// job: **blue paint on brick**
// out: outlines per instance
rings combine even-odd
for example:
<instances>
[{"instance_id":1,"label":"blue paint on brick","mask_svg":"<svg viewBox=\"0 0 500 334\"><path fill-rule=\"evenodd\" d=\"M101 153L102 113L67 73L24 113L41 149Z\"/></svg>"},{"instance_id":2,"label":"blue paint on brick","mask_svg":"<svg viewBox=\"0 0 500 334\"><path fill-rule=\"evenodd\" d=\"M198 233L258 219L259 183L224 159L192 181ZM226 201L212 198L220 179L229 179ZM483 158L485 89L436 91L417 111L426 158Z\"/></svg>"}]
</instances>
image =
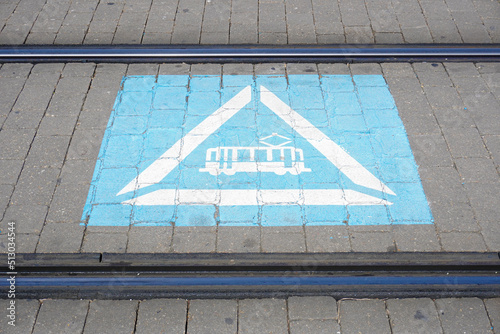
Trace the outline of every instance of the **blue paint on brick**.
<instances>
[{"instance_id":1,"label":"blue paint on brick","mask_svg":"<svg viewBox=\"0 0 500 334\"><path fill-rule=\"evenodd\" d=\"M262 209L258 206L221 206L219 209L220 220L220 224L227 226L258 226L259 222L259 211Z\"/></svg>"},{"instance_id":2,"label":"blue paint on brick","mask_svg":"<svg viewBox=\"0 0 500 334\"><path fill-rule=\"evenodd\" d=\"M352 77L357 87L386 87L386 83L384 77L380 75L356 75Z\"/></svg>"},{"instance_id":3,"label":"blue paint on brick","mask_svg":"<svg viewBox=\"0 0 500 334\"><path fill-rule=\"evenodd\" d=\"M141 92L148 92L152 91L155 85L156 79L154 76L127 76L123 82L123 91L132 92L130 91Z\"/></svg>"},{"instance_id":4,"label":"blue paint on brick","mask_svg":"<svg viewBox=\"0 0 500 334\"><path fill-rule=\"evenodd\" d=\"M155 90L155 94L153 104L153 108L158 109L183 110L185 110L186 105L187 87L157 87ZM149 110L143 110L145 112L149 112Z\"/></svg>"},{"instance_id":5,"label":"blue paint on brick","mask_svg":"<svg viewBox=\"0 0 500 334\"><path fill-rule=\"evenodd\" d=\"M132 205L112 204L96 204L93 205L90 213L90 217L88 223L89 226L129 226L132 212Z\"/></svg>"},{"instance_id":6,"label":"blue paint on brick","mask_svg":"<svg viewBox=\"0 0 500 334\"><path fill-rule=\"evenodd\" d=\"M216 217L216 213L215 206L211 205L201 205L193 206L183 205L179 205L177 208L175 223L176 226L216 226L217 224L218 217Z\"/></svg>"},{"instance_id":7,"label":"blue paint on brick","mask_svg":"<svg viewBox=\"0 0 500 334\"><path fill-rule=\"evenodd\" d=\"M262 207L261 226L300 226L304 224L304 215L301 206L294 204L289 205L282 205L278 206L274 205L265 205Z\"/></svg>"},{"instance_id":8,"label":"blue paint on brick","mask_svg":"<svg viewBox=\"0 0 500 334\"><path fill-rule=\"evenodd\" d=\"M321 87L324 92L336 93L341 92L353 92L354 90L353 78L349 75L326 75L321 77Z\"/></svg>"},{"instance_id":9,"label":"blue paint on brick","mask_svg":"<svg viewBox=\"0 0 500 334\"><path fill-rule=\"evenodd\" d=\"M404 128L389 90L382 76L316 75L298 75L282 76L213 76L162 75L125 77L122 83L123 90L119 92L103 140L82 218L88 225L103 226L215 226L219 224L229 226L259 226L344 225L429 224L433 221ZM241 171L232 175L224 173L217 175L199 171L205 167L208 149L220 147L248 147L260 148L279 144L287 142L284 146L302 150L305 167L312 171L295 174L278 175L272 172ZM252 100L206 139L162 179L146 187L118 195L123 187L151 166L162 155L214 112L242 91L245 86L251 86ZM260 85L269 89L273 94L333 141L396 194L392 195L359 185L347 176L301 135L299 129L290 126L260 100ZM121 204L127 201L164 190L181 190L202 189L213 191L244 190L289 190L293 196L279 205L267 204L218 206L215 202L211 204L137 205ZM381 201L386 200L393 204L383 205L324 205L302 204L305 192L327 189L338 192L349 191L365 194ZM239 162L267 163L267 152L256 150L255 160L251 160L248 149L235 152ZM278 149L271 153L272 161L283 161L285 166L290 166L292 157L287 154L282 158ZM261 139L277 132L282 137L270 137L265 145ZM233 168L234 161L229 159L225 168Z\"/></svg>"}]
</instances>

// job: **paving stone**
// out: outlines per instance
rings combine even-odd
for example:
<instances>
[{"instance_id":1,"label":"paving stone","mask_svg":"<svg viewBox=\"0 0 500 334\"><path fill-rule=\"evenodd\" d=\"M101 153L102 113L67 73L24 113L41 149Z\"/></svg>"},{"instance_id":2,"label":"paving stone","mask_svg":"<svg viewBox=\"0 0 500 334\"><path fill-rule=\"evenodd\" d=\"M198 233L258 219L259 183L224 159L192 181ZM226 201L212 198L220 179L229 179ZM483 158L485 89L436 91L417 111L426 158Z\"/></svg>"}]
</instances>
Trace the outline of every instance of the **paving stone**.
<instances>
[{"instance_id":1,"label":"paving stone","mask_svg":"<svg viewBox=\"0 0 500 334\"><path fill-rule=\"evenodd\" d=\"M113 233L126 234L130 231L130 226L94 226L90 225L92 226L87 226L86 231L86 233L104 233L111 234Z\"/></svg>"},{"instance_id":2,"label":"paving stone","mask_svg":"<svg viewBox=\"0 0 500 334\"><path fill-rule=\"evenodd\" d=\"M42 136L72 136L77 120L77 116L65 116L59 117L51 116L47 116L43 117L38 130L37 135Z\"/></svg>"},{"instance_id":3,"label":"paving stone","mask_svg":"<svg viewBox=\"0 0 500 334\"><path fill-rule=\"evenodd\" d=\"M433 41L432 37L428 28L427 25L425 25L418 27L411 27L405 26L403 25L401 29L402 30L404 39L406 43L432 43ZM398 21L401 23L401 20Z\"/></svg>"},{"instance_id":4,"label":"paving stone","mask_svg":"<svg viewBox=\"0 0 500 334\"><path fill-rule=\"evenodd\" d=\"M2 159L24 159L27 154L35 134L35 130L31 129L3 129L0 132L0 147L2 147Z\"/></svg>"},{"instance_id":5,"label":"paving stone","mask_svg":"<svg viewBox=\"0 0 500 334\"><path fill-rule=\"evenodd\" d=\"M60 171L59 169L51 168L24 168L11 200L11 204L42 205L49 206L57 181Z\"/></svg>"},{"instance_id":6,"label":"paving stone","mask_svg":"<svg viewBox=\"0 0 500 334\"><path fill-rule=\"evenodd\" d=\"M127 69L127 75L152 75L156 76L158 73L159 69L159 65L157 64L130 64Z\"/></svg>"},{"instance_id":7,"label":"paving stone","mask_svg":"<svg viewBox=\"0 0 500 334\"><path fill-rule=\"evenodd\" d=\"M420 167L419 172L423 186L428 198L431 203L457 202L466 203L468 200L459 175L456 169L452 167Z\"/></svg>"},{"instance_id":8,"label":"paving stone","mask_svg":"<svg viewBox=\"0 0 500 334\"><path fill-rule=\"evenodd\" d=\"M191 68L189 64L182 63L178 63L176 64L161 64L160 67L159 71L159 75L166 75L164 74L171 75L176 75L189 74Z\"/></svg>"},{"instance_id":9,"label":"paving stone","mask_svg":"<svg viewBox=\"0 0 500 334\"><path fill-rule=\"evenodd\" d=\"M442 135L438 134L427 134L423 135L409 135L408 138L416 161L417 165L424 167L441 167L452 166L452 160L446 143Z\"/></svg>"},{"instance_id":10,"label":"paving stone","mask_svg":"<svg viewBox=\"0 0 500 334\"><path fill-rule=\"evenodd\" d=\"M123 233L115 233L111 234L103 233L87 233L84 238L82 248L82 252L88 252L99 253L103 252L116 253L125 253L127 246L127 235Z\"/></svg>"},{"instance_id":11,"label":"paving stone","mask_svg":"<svg viewBox=\"0 0 500 334\"><path fill-rule=\"evenodd\" d=\"M434 108L458 108L463 107L463 103L455 88L442 86L443 87L424 87L425 93L430 105Z\"/></svg>"},{"instance_id":12,"label":"paving stone","mask_svg":"<svg viewBox=\"0 0 500 334\"><path fill-rule=\"evenodd\" d=\"M288 333L286 304L286 300L274 299L245 299L239 301L239 307L238 314L239 318L238 325L238 333L244 334L245 333L271 333L273 334Z\"/></svg>"},{"instance_id":13,"label":"paving stone","mask_svg":"<svg viewBox=\"0 0 500 334\"><path fill-rule=\"evenodd\" d=\"M292 63L287 63L286 66L287 73L288 75L301 74L309 74L316 75L318 71L316 64L312 63L302 63L298 64Z\"/></svg>"},{"instance_id":14,"label":"paving stone","mask_svg":"<svg viewBox=\"0 0 500 334\"><path fill-rule=\"evenodd\" d=\"M321 35L317 35L317 40L318 44L340 44L345 43L345 35L343 34L325 34Z\"/></svg>"},{"instance_id":15,"label":"paving stone","mask_svg":"<svg viewBox=\"0 0 500 334\"><path fill-rule=\"evenodd\" d=\"M500 192L500 185L499 181L494 183L466 183L465 185L470 202L475 214L475 216L478 220L487 221L495 219L495 217L500 217L500 208L498 205L498 196L497 196Z\"/></svg>"},{"instance_id":16,"label":"paving stone","mask_svg":"<svg viewBox=\"0 0 500 334\"><path fill-rule=\"evenodd\" d=\"M113 39L112 44L120 45L127 44L140 44L142 40L143 34L143 27L136 28L132 28L128 26L119 25L114 35Z\"/></svg>"},{"instance_id":17,"label":"paving stone","mask_svg":"<svg viewBox=\"0 0 500 334\"><path fill-rule=\"evenodd\" d=\"M237 333L237 323L238 301L234 300L190 300L189 305L187 331L190 333L204 333L208 332L225 333Z\"/></svg>"},{"instance_id":18,"label":"paving stone","mask_svg":"<svg viewBox=\"0 0 500 334\"><path fill-rule=\"evenodd\" d=\"M375 41L375 43L380 44L403 44L404 42L403 36L402 33L384 32L374 33Z\"/></svg>"},{"instance_id":19,"label":"paving stone","mask_svg":"<svg viewBox=\"0 0 500 334\"><path fill-rule=\"evenodd\" d=\"M392 234L388 232L351 232L351 238L352 250L356 252L392 252L396 250L396 247L393 238Z\"/></svg>"},{"instance_id":20,"label":"paving stone","mask_svg":"<svg viewBox=\"0 0 500 334\"><path fill-rule=\"evenodd\" d=\"M232 23L230 28L229 39L229 44L255 44L258 42L259 36L257 29L257 20L255 17L255 22L251 24L244 24ZM238 22L240 21L235 21Z\"/></svg>"},{"instance_id":21,"label":"paving stone","mask_svg":"<svg viewBox=\"0 0 500 334\"><path fill-rule=\"evenodd\" d=\"M287 44L288 40L288 37L286 33L273 33L275 32L270 33L262 32L264 33L259 33L259 38L258 43L261 44Z\"/></svg>"},{"instance_id":22,"label":"paving stone","mask_svg":"<svg viewBox=\"0 0 500 334\"><path fill-rule=\"evenodd\" d=\"M259 3L259 33L286 33L287 31L286 23L285 18L285 7L283 3Z\"/></svg>"},{"instance_id":23,"label":"paving stone","mask_svg":"<svg viewBox=\"0 0 500 334\"><path fill-rule=\"evenodd\" d=\"M401 225L393 226L394 237L398 251L439 251L441 249L434 225Z\"/></svg>"},{"instance_id":24,"label":"paving stone","mask_svg":"<svg viewBox=\"0 0 500 334\"><path fill-rule=\"evenodd\" d=\"M339 315L341 331L346 334L353 333L389 333L391 332L388 318L387 317L384 301L375 299L371 300L341 300L339 303Z\"/></svg>"},{"instance_id":25,"label":"paving stone","mask_svg":"<svg viewBox=\"0 0 500 334\"><path fill-rule=\"evenodd\" d=\"M330 319L337 320L337 302L333 297L324 296L320 297L288 297L288 316L290 320L326 320Z\"/></svg>"},{"instance_id":26,"label":"paving stone","mask_svg":"<svg viewBox=\"0 0 500 334\"><path fill-rule=\"evenodd\" d=\"M473 128L467 128L460 131L455 131L445 132L445 137L447 141L451 153L453 157L457 158L462 157L462 158L469 157L489 157L483 142L477 130Z\"/></svg>"},{"instance_id":27,"label":"paving stone","mask_svg":"<svg viewBox=\"0 0 500 334\"><path fill-rule=\"evenodd\" d=\"M53 197L46 220L48 222L59 222L63 223L72 222L80 222L82 215L82 209L85 205L89 186L88 184L82 184L65 182L67 183L58 185Z\"/></svg>"},{"instance_id":28,"label":"paving stone","mask_svg":"<svg viewBox=\"0 0 500 334\"><path fill-rule=\"evenodd\" d=\"M35 253L36 249L39 239L39 235L37 234L27 234L17 233L16 236L16 251L19 253Z\"/></svg>"},{"instance_id":29,"label":"paving stone","mask_svg":"<svg viewBox=\"0 0 500 334\"><path fill-rule=\"evenodd\" d=\"M206 252L215 252L216 246L216 231L215 227L175 227L173 237L172 246L172 250L177 253Z\"/></svg>"},{"instance_id":30,"label":"paving stone","mask_svg":"<svg viewBox=\"0 0 500 334\"><path fill-rule=\"evenodd\" d=\"M220 32L202 32L200 39L200 44L209 44L207 45L214 44L228 44L229 42L229 32L222 33Z\"/></svg>"},{"instance_id":31,"label":"paving stone","mask_svg":"<svg viewBox=\"0 0 500 334\"><path fill-rule=\"evenodd\" d=\"M370 26L370 20L368 15L366 11L366 7L364 1L347 1L343 0L339 2L339 6L342 18L342 21L345 26Z\"/></svg>"},{"instance_id":32,"label":"paving stone","mask_svg":"<svg viewBox=\"0 0 500 334\"><path fill-rule=\"evenodd\" d=\"M69 147L66 159L71 160L90 160L95 161L98 155L104 133L104 129L77 129L74 133Z\"/></svg>"},{"instance_id":33,"label":"paving stone","mask_svg":"<svg viewBox=\"0 0 500 334\"><path fill-rule=\"evenodd\" d=\"M91 182L95 166L95 162L88 160L70 160L65 162L64 166L63 166L60 178L62 184L70 183L75 184L83 184L88 186Z\"/></svg>"},{"instance_id":34,"label":"paving stone","mask_svg":"<svg viewBox=\"0 0 500 334\"><path fill-rule=\"evenodd\" d=\"M52 98L54 90L60 75L59 73L53 74L45 74L37 76L32 73L17 100L13 108L13 111L44 111L47 107ZM33 69L34 72L36 66Z\"/></svg>"},{"instance_id":35,"label":"paving stone","mask_svg":"<svg viewBox=\"0 0 500 334\"><path fill-rule=\"evenodd\" d=\"M7 207L13 191L14 187L11 185L0 185L0 212L3 213Z\"/></svg>"},{"instance_id":36,"label":"paving stone","mask_svg":"<svg viewBox=\"0 0 500 334\"><path fill-rule=\"evenodd\" d=\"M306 235L307 252L349 252L351 248L347 227L343 226L305 226Z\"/></svg>"},{"instance_id":37,"label":"paving stone","mask_svg":"<svg viewBox=\"0 0 500 334\"><path fill-rule=\"evenodd\" d=\"M265 74L272 75L284 75L286 70L286 68L284 64L276 63L268 63L266 64L256 64L255 67L255 74L258 75L267 75Z\"/></svg>"},{"instance_id":38,"label":"paving stone","mask_svg":"<svg viewBox=\"0 0 500 334\"><path fill-rule=\"evenodd\" d=\"M492 39L490 37L486 28L480 20L480 24L475 24L461 23L459 18L458 21L457 26L461 37L464 43L491 43Z\"/></svg>"},{"instance_id":39,"label":"paving stone","mask_svg":"<svg viewBox=\"0 0 500 334\"><path fill-rule=\"evenodd\" d=\"M45 300L43 301L36 319L36 323L32 333L71 333L82 332L87 314L89 302L85 300L69 300L60 299L56 300Z\"/></svg>"},{"instance_id":40,"label":"paving stone","mask_svg":"<svg viewBox=\"0 0 500 334\"><path fill-rule=\"evenodd\" d=\"M434 302L428 298L423 298L419 299L414 298L410 299L390 299L386 301L388 313L390 318L391 330L392 333L409 333L413 332L424 333L442 333L440 322Z\"/></svg>"},{"instance_id":41,"label":"paving stone","mask_svg":"<svg viewBox=\"0 0 500 334\"><path fill-rule=\"evenodd\" d=\"M172 35L169 33L157 33L145 32L142 39L142 44L170 44L171 39Z\"/></svg>"},{"instance_id":42,"label":"paving stone","mask_svg":"<svg viewBox=\"0 0 500 334\"><path fill-rule=\"evenodd\" d=\"M370 27L354 26L346 26L345 29L346 42L349 44L369 44L375 42L373 33Z\"/></svg>"},{"instance_id":43,"label":"paving stone","mask_svg":"<svg viewBox=\"0 0 500 334\"><path fill-rule=\"evenodd\" d=\"M240 253L251 252L260 252L261 244L260 226L219 226L217 233L217 252L226 252L231 253L236 252Z\"/></svg>"},{"instance_id":44,"label":"paving stone","mask_svg":"<svg viewBox=\"0 0 500 334\"><path fill-rule=\"evenodd\" d=\"M82 111L78 118L77 125L77 129L81 130L82 129L105 129L108 123L110 114L111 112L111 108L107 111L90 111L86 110Z\"/></svg>"},{"instance_id":45,"label":"paving stone","mask_svg":"<svg viewBox=\"0 0 500 334\"><path fill-rule=\"evenodd\" d=\"M56 38L56 33L48 32L31 32L24 43L28 45L48 45L53 44L53 43Z\"/></svg>"},{"instance_id":46,"label":"paving stone","mask_svg":"<svg viewBox=\"0 0 500 334\"><path fill-rule=\"evenodd\" d=\"M383 74L381 69L380 64L374 63L361 63L359 64L350 64L349 67L351 71L352 75L367 75L365 74L374 75L379 75Z\"/></svg>"},{"instance_id":47,"label":"paving stone","mask_svg":"<svg viewBox=\"0 0 500 334\"><path fill-rule=\"evenodd\" d=\"M435 224L438 230L442 232L461 231L474 232L479 231L479 226L476 221L470 203L466 203L450 201L451 202L441 201L437 201L436 204L431 204L431 208L435 219Z\"/></svg>"},{"instance_id":48,"label":"paving stone","mask_svg":"<svg viewBox=\"0 0 500 334\"><path fill-rule=\"evenodd\" d=\"M48 208L44 206L29 204L27 205L10 205L7 210L2 221L7 222L13 221L17 223L16 226L16 233L33 233L40 234L43 227Z\"/></svg>"},{"instance_id":49,"label":"paving stone","mask_svg":"<svg viewBox=\"0 0 500 334\"><path fill-rule=\"evenodd\" d=\"M441 232L440 235L441 242L444 251L477 251L479 252L488 250L487 249L486 245L480 233L464 232Z\"/></svg>"},{"instance_id":50,"label":"paving stone","mask_svg":"<svg viewBox=\"0 0 500 334\"><path fill-rule=\"evenodd\" d=\"M224 64L223 67L223 75L253 75L254 70L252 64L247 64L243 63L239 64L235 63L237 64ZM224 86L224 81L223 84Z\"/></svg>"},{"instance_id":51,"label":"paving stone","mask_svg":"<svg viewBox=\"0 0 500 334\"><path fill-rule=\"evenodd\" d=\"M445 134L449 134L455 132L461 132L462 130L470 132L474 130L477 132L477 129L475 129L475 123L471 115L468 110L462 107L455 108L434 108L434 114L440 126Z\"/></svg>"},{"instance_id":52,"label":"paving stone","mask_svg":"<svg viewBox=\"0 0 500 334\"><path fill-rule=\"evenodd\" d=\"M94 45L96 45L111 44L114 35L113 33L101 32L91 32L89 31L86 35L83 44Z\"/></svg>"},{"instance_id":53,"label":"paving stone","mask_svg":"<svg viewBox=\"0 0 500 334\"><path fill-rule=\"evenodd\" d=\"M191 66L191 75L221 75L222 70L222 66L218 64L194 64L192 65Z\"/></svg>"},{"instance_id":54,"label":"paving stone","mask_svg":"<svg viewBox=\"0 0 500 334\"><path fill-rule=\"evenodd\" d=\"M27 78L33 66L32 64L16 63L6 63L8 64L3 64L0 70L0 77L5 78L3 77L10 78Z\"/></svg>"},{"instance_id":55,"label":"paving stone","mask_svg":"<svg viewBox=\"0 0 500 334\"><path fill-rule=\"evenodd\" d=\"M85 38L86 33L88 28L87 26L77 26L63 25L57 34L53 44L57 45L76 44L82 44Z\"/></svg>"},{"instance_id":56,"label":"paving stone","mask_svg":"<svg viewBox=\"0 0 500 334\"><path fill-rule=\"evenodd\" d=\"M490 324L483 301L477 298L462 298L458 299L454 298L448 298L446 299L440 299L436 300L436 304L443 329L445 333L461 332L472 333L492 333Z\"/></svg>"},{"instance_id":57,"label":"paving stone","mask_svg":"<svg viewBox=\"0 0 500 334\"><path fill-rule=\"evenodd\" d=\"M13 185L16 184L22 169L24 161L22 160L8 160L0 159L0 184L9 184ZM2 152L3 154L3 149Z\"/></svg>"},{"instance_id":58,"label":"paving stone","mask_svg":"<svg viewBox=\"0 0 500 334\"><path fill-rule=\"evenodd\" d=\"M186 325L186 311L187 304L185 300L177 299L153 299L140 302L135 333L138 334L160 333L171 334L184 333Z\"/></svg>"},{"instance_id":59,"label":"paving stone","mask_svg":"<svg viewBox=\"0 0 500 334\"><path fill-rule=\"evenodd\" d=\"M138 302L133 300L96 300L90 302L90 305L86 322L85 323L84 333L100 333L104 334L109 333L133 333L136 320L136 314L138 306Z\"/></svg>"},{"instance_id":60,"label":"paving stone","mask_svg":"<svg viewBox=\"0 0 500 334\"><path fill-rule=\"evenodd\" d=\"M345 75L346 74L350 74L350 70L347 64L317 64L318 70L320 74L320 75L329 74L341 74Z\"/></svg>"},{"instance_id":61,"label":"paving stone","mask_svg":"<svg viewBox=\"0 0 500 334\"><path fill-rule=\"evenodd\" d=\"M18 110L16 111L12 111L8 116L4 124L3 123L3 128L8 129L13 129L17 130L24 129L36 129L39 125L42 118L44 114L44 110L38 110L34 111L32 110L22 111Z\"/></svg>"},{"instance_id":62,"label":"paving stone","mask_svg":"<svg viewBox=\"0 0 500 334\"><path fill-rule=\"evenodd\" d=\"M334 14L336 13L317 11L316 10L313 12L314 18L315 30L317 35L338 35L336 36L344 35L344 28L341 21L340 13Z\"/></svg>"},{"instance_id":63,"label":"paving stone","mask_svg":"<svg viewBox=\"0 0 500 334\"><path fill-rule=\"evenodd\" d=\"M16 312L16 319L15 326L12 326L7 323L11 320L6 316L6 311L4 311L4 316L0 317L0 327L5 334L8 328L8 333L15 334L19 333L20 334L31 333L35 322L40 305L38 300L20 299L15 300ZM9 307L10 299L2 299L0 302L0 309L5 310Z\"/></svg>"},{"instance_id":64,"label":"paving stone","mask_svg":"<svg viewBox=\"0 0 500 334\"><path fill-rule=\"evenodd\" d=\"M483 139L486 145L488 151L493 158L496 164L496 165L500 165L500 136L484 136Z\"/></svg>"},{"instance_id":65,"label":"paving stone","mask_svg":"<svg viewBox=\"0 0 500 334\"><path fill-rule=\"evenodd\" d=\"M431 34L435 43L462 43L463 41L460 35L456 26L452 20L446 19L436 19L434 20L427 20L428 24Z\"/></svg>"},{"instance_id":66,"label":"paving stone","mask_svg":"<svg viewBox=\"0 0 500 334\"><path fill-rule=\"evenodd\" d=\"M302 226L298 226L296 229L291 227L263 227L261 233L261 245L263 252L306 252L305 235Z\"/></svg>"},{"instance_id":67,"label":"paving stone","mask_svg":"<svg viewBox=\"0 0 500 334\"><path fill-rule=\"evenodd\" d=\"M490 320L493 327L493 332L497 332L500 327L500 298L492 298L490 299L484 299L484 303L486 307L489 317Z\"/></svg>"},{"instance_id":68,"label":"paving stone","mask_svg":"<svg viewBox=\"0 0 500 334\"><path fill-rule=\"evenodd\" d=\"M488 249L491 251L498 251L500 248L500 222L497 220L490 221L481 221L478 223L481 228L481 233L486 244Z\"/></svg>"},{"instance_id":69,"label":"paving stone","mask_svg":"<svg viewBox=\"0 0 500 334\"><path fill-rule=\"evenodd\" d=\"M63 164L70 141L70 136L37 136L32 144L25 164L25 168L61 168Z\"/></svg>"},{"instance_id":70,"label":"paving stone","mask_svg":"<svg viewBox=\"0 0 500 334\"><path fill-rule=\"evenodd\" d=\"M172 36L171 43L174 44L199 44L200 40L201 24L189 26L185 25L184 26L175 24Z\"/></svg>"},{"instance_id":71,"label":"paving stone","mask_svg":"<svg viewBox=\"0 0 500 334\"><path fill-rule=\"evenodd\" d=\"M18 26L16 25L8 24L6 25L5 25L0 34L0 44L5 45L20 45L24 43L29 32L24 29L20 30Z\"/></svg>"},{"instance_id":72,"label":"paving stone","mask_svg":"<svg viewBox=\"0 0 500 334\"><path fill-rule=\"evenodd\" d=\"M84 230L84 226L81 226L77 223L66 223L62 224L58 223L47 223L44 227L40 236L39 244L36 249L36 253L75 253L79 252L83 237Z\"/></svg>"},{"instance_id":73,"label":"paving stone","mask_svg":"<svg viewBox=\"0 0 500 334\"><path fill-rule=\"evenodd\" d=\"M336 321L332 320L296 320L294 321L290 321L290 334L305 334L310 333L321 334L336 333L340 333L340 326Z\"/></svg>"},{"instance_id":74,"label":"paving stone","mask_svg":"<svg viewBox=\"0 0 500 334\"><path fill-rule=\"evenodd\" d=\"M132 253L164 253L169 251L172 239L172 227L168 226L131 226L128 236L127 252Z\"/></svg>"},{"instance_id":75,"label":"paving stone","mask_svg":"<svg viewBox=\"0 0 500 334\"><path fill-rule=\"evenodd\" d=\"M499 181L499 175L492 160L488 158L466 158L462 159L456 159L455 162L456 165L462 180L467 183L474 182L487 183L491 182L493 183Z\"/></svg>"}]
</instances>

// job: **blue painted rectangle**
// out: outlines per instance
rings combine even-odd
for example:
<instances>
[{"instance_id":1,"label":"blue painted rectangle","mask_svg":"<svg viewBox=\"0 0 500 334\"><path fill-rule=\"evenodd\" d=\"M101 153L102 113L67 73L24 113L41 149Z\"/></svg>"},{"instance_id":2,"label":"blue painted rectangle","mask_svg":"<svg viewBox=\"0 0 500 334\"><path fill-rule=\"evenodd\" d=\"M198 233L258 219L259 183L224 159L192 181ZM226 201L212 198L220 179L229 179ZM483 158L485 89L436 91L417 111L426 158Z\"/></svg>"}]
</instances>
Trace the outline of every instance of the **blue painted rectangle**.
<instances>
[{"instance_id":1,"label":"blue painted rectangle","mask_svg":"<svg viewBox=\"0 0 500 334\"><path fill-rule=\"evenodd\" d=\"M257 76L243 75L213 76L159 75L159 76L125 76L104 135L82 219L89 226L127 226L131 224L145 226L175 225L180 226L259 226L432 224L433 220L403 124L384 78L379 75L322 75Z\"/></svg>"}]
</instances>

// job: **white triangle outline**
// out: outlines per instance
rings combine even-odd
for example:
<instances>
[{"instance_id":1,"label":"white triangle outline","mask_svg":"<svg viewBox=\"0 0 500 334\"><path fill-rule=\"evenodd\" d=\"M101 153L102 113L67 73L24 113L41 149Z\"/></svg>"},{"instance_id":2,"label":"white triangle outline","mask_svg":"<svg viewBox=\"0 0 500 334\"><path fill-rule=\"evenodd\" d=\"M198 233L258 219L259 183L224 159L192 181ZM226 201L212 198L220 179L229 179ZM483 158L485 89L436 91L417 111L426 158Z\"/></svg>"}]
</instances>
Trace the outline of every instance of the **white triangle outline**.
<instances>
[{"instance_id":1,"label":"white triangle outline","mask_svg":"<svg viewBox=\"0 0 500 334\"><path fill-rule=\"evenodd\" d=\"M392 205L388 201L349 189L324 189L240 190L194 189L162 189L123 202L123 204L148 205L176 205L180 204L205 205L213 204L224 205L287 205L291 203L310 205ZM394 192L328 137L264 86L260 86L260 101L303 137L355 184L396 196ZM178 141L155 161L122 189L116 196L158 183L174 169L197 147L251 101L251 86L247 86Z\"/></svg>"}]
</instances>

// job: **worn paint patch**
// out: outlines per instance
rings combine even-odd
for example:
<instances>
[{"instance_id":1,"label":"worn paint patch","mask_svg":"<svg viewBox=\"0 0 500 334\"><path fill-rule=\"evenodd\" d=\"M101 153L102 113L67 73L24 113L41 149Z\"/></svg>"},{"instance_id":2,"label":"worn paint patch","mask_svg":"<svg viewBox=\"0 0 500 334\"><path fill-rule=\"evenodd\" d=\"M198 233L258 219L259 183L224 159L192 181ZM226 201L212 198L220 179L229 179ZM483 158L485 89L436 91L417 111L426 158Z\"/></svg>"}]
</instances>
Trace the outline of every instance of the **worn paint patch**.
<instances>
[{"instance_id":1,"label":"worn paint patch","mask_svg":"<svg viewBox=\"0 0 500 334\"><path fill-rule=\"evenodd\" d=\"M377 75L332 75L246 76L242 75L210 76L161 75L156 76L129 76L124 78L106 129L82 219L89 225L114 226L143 225L210 226L221 225L244 226L354 225L431 224L433 220L421 183L404 127L384 78Z\"/></svg>"}]
</instances>

